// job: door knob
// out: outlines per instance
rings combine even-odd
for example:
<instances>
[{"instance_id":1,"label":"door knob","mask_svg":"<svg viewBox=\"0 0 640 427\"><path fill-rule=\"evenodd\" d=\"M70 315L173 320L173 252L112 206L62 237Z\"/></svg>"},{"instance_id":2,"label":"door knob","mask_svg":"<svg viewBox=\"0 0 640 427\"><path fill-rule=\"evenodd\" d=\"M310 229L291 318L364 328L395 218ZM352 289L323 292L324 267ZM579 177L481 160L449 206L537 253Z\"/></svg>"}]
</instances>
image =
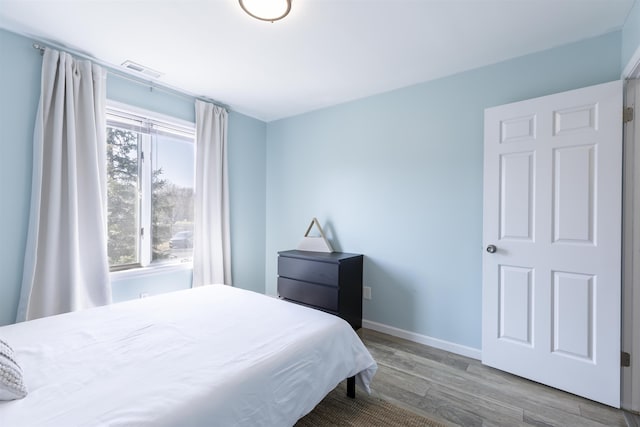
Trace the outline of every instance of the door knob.
<instances>
[{"instance_id":1,"label":"door knob","mask_svg":"<svg viewBox=\"0 0 640 427\"><path fill-rule=\"evenodd\" d=\"M491 244L487 246L486 250L487 252L492 254L496 252L497 250L496 246Z\"/></svg>"}]
</instances>

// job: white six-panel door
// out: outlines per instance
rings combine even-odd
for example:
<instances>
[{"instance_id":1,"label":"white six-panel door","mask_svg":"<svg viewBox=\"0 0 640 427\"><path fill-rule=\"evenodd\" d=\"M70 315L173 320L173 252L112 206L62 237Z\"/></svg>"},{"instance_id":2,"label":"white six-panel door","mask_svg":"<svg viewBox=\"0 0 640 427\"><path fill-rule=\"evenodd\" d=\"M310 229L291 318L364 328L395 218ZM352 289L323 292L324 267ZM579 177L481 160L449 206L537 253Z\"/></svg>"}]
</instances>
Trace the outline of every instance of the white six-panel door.
<instances>
[{"instance_id":1,"label":"white six-panel door","mask_svg":"<svg viewBox=\"0 0 640 427\"><path fill-rule=\"evenodd\" d=\"M485 250L483 257L483 329L482 360L485 364L616 407L620 405L621 194L622 136L622 83L618 81L563 93L487 109L485 115L483 238Z\"/></svg>"}]
</instances>

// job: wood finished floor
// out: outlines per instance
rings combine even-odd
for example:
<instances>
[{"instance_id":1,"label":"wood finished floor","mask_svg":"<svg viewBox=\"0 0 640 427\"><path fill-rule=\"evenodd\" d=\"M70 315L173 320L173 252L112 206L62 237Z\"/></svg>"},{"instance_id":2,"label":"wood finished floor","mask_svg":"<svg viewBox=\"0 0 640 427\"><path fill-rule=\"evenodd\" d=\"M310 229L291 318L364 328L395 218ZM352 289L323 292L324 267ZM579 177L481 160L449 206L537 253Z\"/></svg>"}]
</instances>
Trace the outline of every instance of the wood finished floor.
<instances>
[{"instance_id":1,"label":"wood finished floor","mask_svg":"<svg viewBox=\"0 0 640 427\"><path fill-rule=\"evenodd\" d=\"M582 427L627 426L622 411L482 365L479 361L367 329L360 329L358 333L378 364L378 369L371 386L373 395L416 412L438 417L440 421L462 426L578 426Z\"/></svg>"}]
</instances>

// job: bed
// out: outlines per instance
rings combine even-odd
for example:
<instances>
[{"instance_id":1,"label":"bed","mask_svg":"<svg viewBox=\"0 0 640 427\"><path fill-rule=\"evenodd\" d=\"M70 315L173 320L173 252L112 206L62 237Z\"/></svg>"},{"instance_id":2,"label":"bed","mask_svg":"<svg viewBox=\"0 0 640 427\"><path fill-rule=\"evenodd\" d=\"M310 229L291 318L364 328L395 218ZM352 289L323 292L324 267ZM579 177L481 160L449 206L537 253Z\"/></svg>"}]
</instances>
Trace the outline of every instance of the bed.
<instances>
[{"instance_id":1,"label":"bed","mask_svg":"<svg viewBox=\"0 0 640 427\"><path fill-rule=\"evenodd\" d=\"M339 317L260 294L223 285L213 285L0 327L0 338L11 346L23 371L28 394L24 399L0 402L0 426L289 426L312 410L338 383L351 376L365 392L378 366L351 327Z\"/></svg>"}]
</instances>

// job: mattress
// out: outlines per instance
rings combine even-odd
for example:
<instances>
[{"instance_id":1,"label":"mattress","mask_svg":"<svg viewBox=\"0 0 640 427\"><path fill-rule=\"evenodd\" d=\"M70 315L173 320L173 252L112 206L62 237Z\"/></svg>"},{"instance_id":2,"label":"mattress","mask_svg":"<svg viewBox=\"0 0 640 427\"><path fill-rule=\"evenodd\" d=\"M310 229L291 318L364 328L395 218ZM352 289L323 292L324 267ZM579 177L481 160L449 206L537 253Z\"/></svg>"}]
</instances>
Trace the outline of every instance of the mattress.
<instances>
[{"instance_id":1,"label":"mattress","mask_svg":"<svg viewBox=\"0 0 640 427\"><path fill-rule=\"evenodd\" d=\"M314 408L339 382L350 376L356 376L356 383L366 391L377 368L376 363L353 330L344 320L332 315L252 292L222 285L213 285L1 327L0 336L12 346L23 370L29 394L25 399L0 403L0 426L290 426Z\"/></svg>"}]
</instances>

